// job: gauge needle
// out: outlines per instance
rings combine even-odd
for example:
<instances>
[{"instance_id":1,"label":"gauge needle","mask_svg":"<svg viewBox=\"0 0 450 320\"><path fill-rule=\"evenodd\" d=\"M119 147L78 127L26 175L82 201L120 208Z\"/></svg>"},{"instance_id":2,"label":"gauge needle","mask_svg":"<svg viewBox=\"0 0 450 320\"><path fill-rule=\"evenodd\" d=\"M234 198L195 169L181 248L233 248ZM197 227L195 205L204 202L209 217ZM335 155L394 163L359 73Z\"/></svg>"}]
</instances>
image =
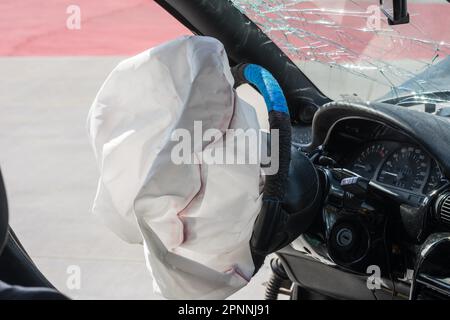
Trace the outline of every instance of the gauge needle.
<instances>
[{"instance_id":1,"label":"gauge needle","mask_svg":"<svg viewBox=\"0 0 450 320\"><path fill-rule=\"evenodd\" d=\"M383 170L382 174L387 175L394 176L392 177L398 178L398 174Z\"/></svg>"},{"instance_id":2,"label":"gauge needle","mask_svg":"<svg viewBox=\"0 0 450 320\"><path fill-rule=\"evenodd\" d=\"M356 163L355 165L354 163L354 167L357 167L362 169L368 172L370 172L372 167L370 166L372 165L368 165L360 164Z\"/></svg>"}]
</instances>

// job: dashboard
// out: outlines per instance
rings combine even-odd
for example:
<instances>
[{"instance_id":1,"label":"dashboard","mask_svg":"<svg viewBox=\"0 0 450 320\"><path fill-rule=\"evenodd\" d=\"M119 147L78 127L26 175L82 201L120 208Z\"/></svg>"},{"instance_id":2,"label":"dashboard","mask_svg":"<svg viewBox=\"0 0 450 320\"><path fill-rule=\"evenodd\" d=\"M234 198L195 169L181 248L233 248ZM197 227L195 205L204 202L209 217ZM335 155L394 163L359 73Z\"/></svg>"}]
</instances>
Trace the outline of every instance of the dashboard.
<instances>
[{"instance_id":1,"label":"dashboard","mask_svg":"<svg viewBox=\"0 0 450 320\"><path fill-rule=\"evenodd\" d=\"M357 148L349 161L343 165L344 167L368 179L373 180L385 185L407 191L422 194L427 194L437 188L443 177L436 162L429 157L421 148L413 144L391 141L371 141Z\"/></svg>"},{"instance_id":2,"label":"dashboard","mask_svg":"<svg viewBox=\"0 0 450 320\"><path fill-rule=\"evenodd\" d=\"M402 193L405 197L414 198L418 202L425 196L445 183L445 178L442 173L437 162L422 148L412 139L403 133L378 122L361 119L349 119L336 123L329 133L323 148L329 156L336 161L338 166L354 172L358 175L374 181L398 193Z\"/></svg>"}]
</instances>

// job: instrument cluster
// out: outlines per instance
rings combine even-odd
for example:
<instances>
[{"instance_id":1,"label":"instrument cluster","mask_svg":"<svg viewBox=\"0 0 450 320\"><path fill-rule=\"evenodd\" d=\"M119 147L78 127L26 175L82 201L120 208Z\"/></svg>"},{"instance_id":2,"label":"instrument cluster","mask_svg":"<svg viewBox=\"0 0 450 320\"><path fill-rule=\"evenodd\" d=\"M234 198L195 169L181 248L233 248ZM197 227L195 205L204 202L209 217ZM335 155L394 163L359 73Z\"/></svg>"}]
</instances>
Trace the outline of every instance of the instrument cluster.
<instances>
[{"instance_id":1,"label":"instrument cluster","mask_svg":"<svg viewBox=\"0 0 450 320\"><path fill-rule=\"evenodd\" d=\"M426 152L419 147L412 144L392 141L373 141L364 144L355 150L345 165L346 168L368 179L374 180L384 185L409 192L423 194L427 194L438 187L444 178L436 162L428 156Z\"/></svg>"}]
</instances>

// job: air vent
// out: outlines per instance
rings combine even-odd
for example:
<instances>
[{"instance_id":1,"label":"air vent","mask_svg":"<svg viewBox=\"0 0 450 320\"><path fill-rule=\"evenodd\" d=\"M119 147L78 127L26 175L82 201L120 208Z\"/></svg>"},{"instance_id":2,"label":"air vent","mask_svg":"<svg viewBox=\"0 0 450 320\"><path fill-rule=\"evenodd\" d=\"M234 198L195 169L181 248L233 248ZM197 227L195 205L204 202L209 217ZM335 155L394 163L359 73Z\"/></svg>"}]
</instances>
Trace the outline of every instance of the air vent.
<instances>
[{"instance_id":1,"label":"air vent","mask_svg":"<svg viewBox=\"0 0 450 320\"><path fill-rule=\"evenodd\" d=\"M450 192L447 192L438 197L436 204L437 204L436 209L437 219L441 222L445 224L450 225Z\"/></svg>"}]
</instances>

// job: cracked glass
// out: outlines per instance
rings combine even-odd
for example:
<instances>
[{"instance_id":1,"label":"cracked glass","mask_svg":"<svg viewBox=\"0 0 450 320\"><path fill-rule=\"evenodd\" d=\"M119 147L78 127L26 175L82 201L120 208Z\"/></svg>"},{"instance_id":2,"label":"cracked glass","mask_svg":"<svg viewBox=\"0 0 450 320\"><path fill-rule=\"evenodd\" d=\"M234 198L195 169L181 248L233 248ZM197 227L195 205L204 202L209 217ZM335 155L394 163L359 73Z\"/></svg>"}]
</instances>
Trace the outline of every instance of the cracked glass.
<instances>
[{"instance_id":1,"label":"cracked glass","mask_svg":"<svg viewBox=\"0 0 450 320\"><path fill-rule=\"evenodd\" d=\"M294 0L233 0L234 5L245 14L263 30L316 85L325 94L334 100L379 101L386 101L394 104L437 112L437 106L448 108L450 104L450 4L442 0L408 0L410 24L390 26L379 8L379 1L321 0L310 1Z\"/></svg>"}]
</instances>

